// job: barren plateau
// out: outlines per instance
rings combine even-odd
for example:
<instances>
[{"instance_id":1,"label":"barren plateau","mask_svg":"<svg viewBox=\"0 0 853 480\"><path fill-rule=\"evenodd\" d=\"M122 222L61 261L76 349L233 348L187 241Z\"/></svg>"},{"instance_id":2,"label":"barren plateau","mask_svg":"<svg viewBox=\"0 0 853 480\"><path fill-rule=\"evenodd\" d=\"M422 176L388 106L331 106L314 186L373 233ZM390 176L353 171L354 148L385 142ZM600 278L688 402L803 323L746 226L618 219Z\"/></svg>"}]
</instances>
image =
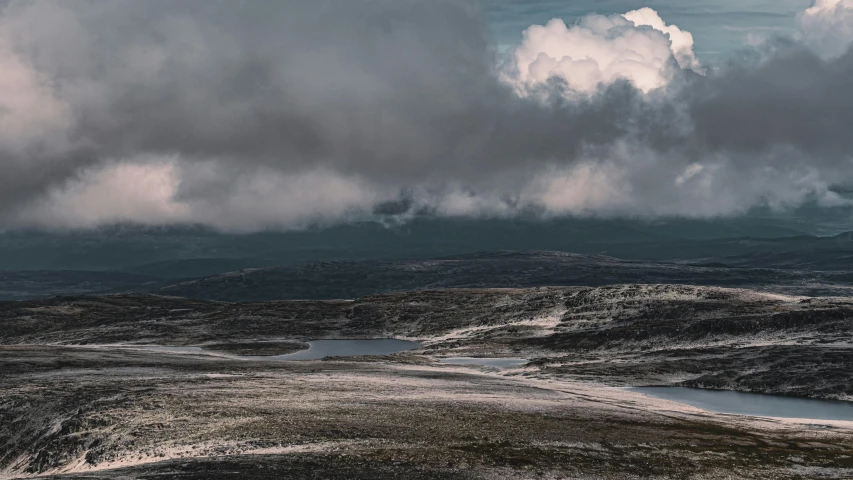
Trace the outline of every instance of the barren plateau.
<instances>
[{"instance_id":1,"label":"barren plateau","mask_svg":"<svg viewBox=\"0 0 853 480\"><path fill-rule=\"evenodd\" d=\"M418 291L336 301L288 301L238 304L145 295L69 297L0 304L0 473L5 478L414 478L840 478L853 475L853 422L759 417L713 413L629 391L630 386L675 385L847 400L853 399L853 301L834 297L808 298L711 287L632 285L607 287ZM386 356L335 358L306 361L267 361L242 357L299 351L311 339L395 338L419 341L422 348ZM526 358L528 363L504 369L442 364L440 359L460 356ZM145 345L202 347L190 353L145 349Z\"/></svg>"}]
</instances>

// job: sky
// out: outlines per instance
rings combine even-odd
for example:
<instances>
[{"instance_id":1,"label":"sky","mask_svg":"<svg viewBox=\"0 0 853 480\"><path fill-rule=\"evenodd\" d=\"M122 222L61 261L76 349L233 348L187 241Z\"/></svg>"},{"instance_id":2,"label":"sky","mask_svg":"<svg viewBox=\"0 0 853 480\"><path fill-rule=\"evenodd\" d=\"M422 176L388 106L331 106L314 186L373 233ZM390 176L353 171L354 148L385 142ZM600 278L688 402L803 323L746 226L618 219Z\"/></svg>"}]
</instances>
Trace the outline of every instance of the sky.
<instances>
[{"instance_id":1,"label":"sky","mask_svg":"<svg viewBox=\"0 0 853 480\"><path fill-rule=\"evenodd\" d=\"M683 0L653 1L619 0L487 0L488 19L497 42L504 51L510 49L520 41L522 31L532 24L542 24L555 17L564 19L566 23L572 23L591 13L607 15L618 14L645 7L654 9L669 22L679 26L692 33L697 45L695 49L697 57L708 62L723 62L730 56L735 54L756 38L778 35L793 35L796 31L796 16L812 5L811 0L721 0L709 1Z\"/></svg>"},{"instance_id":2,"label":"sky","mask_svg":"<svg viewBox=\"0 0 853 480\"><path fill-rule=\"evenodd\" d=\"M238 232L332 224L392 215L401 220L417 215L482 218L590 216L646 218L739 216L757 208L785 211L808 203L824 208L848 207L853 186L853 92L849 88L853 72L853 0L702 2L459 0L214 0L102 0L5 0L0 9L0 228L87 228L125 222L149 225L193 223Z\"/></svg>"}]
</instances>

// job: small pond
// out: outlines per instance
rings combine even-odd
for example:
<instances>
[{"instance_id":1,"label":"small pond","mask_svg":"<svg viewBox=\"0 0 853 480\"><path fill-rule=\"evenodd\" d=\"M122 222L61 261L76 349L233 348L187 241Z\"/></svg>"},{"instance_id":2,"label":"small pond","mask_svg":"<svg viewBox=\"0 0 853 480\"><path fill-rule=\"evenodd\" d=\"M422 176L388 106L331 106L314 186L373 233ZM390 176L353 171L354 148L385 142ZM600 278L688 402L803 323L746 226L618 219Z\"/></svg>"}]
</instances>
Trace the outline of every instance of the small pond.
<instances>
[{"instance_id":1,"label":"small pond","mask_svg":"<svg viewBox=\"0 0 853 480\"><path fill-rule=\"evenodd\" d=\"M369 355L387 355L404 351L417 349L421 346L418 342L394 339L371 339L367 340L317 340L307 342L310 348L291 354L274 356L238 357L247 359L269 361L312 360L321 359L325 357L343 357Z\"/></svg>"},{"instance_id":2,"label":"small pond","mask_svg":"<svg viewBox=\"0 0 853 480\"><path fill-rule=\"evenodd\" d=\"M725 391L678 387L640 387L629 389L656 398L683 403L712 412L772 417L853 421L853 402L810 399L743 392Z\"/></svg>"},{"instance_id":3,"label":"small pond","mask_svg":"<svg viewBox=\"0 0 853 480\"><path fill-rule=\"evenodd\" d=\"M439 359L441 363L457 365L474 365L504 368L514 367L528 363L528 359L514 358L494 358L456 357Z\"/></svg>"},{"instance_id":4,"label":"small pond","mask_svg":"<svg viewBox=\"0 0 853 480\"><path fill-rule=\"evenodd\" d=\"M418 342L393 339L370 339L364 340L346 339L344 340L322 340L308 341L309 348L290 354L266 356L248 356L232 355L206 350L197 346L183 346L177 347L149 345L116 345L117 348L154 351L179 354L192 354L209 355L247 360L266 361L316 360L326 357L343 357L367 355L387 355L404 351L417 349L421 346Z\"/></svg>"}]
</instances>

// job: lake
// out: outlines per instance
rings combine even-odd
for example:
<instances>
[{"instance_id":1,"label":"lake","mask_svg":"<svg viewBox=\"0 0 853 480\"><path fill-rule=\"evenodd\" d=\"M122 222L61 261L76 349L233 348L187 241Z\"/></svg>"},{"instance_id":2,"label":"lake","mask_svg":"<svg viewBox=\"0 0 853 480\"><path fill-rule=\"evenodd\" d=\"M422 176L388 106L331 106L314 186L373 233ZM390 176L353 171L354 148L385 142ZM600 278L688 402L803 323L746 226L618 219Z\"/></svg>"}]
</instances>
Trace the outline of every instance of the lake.
<instances>
[{"instance_id":1,"label":"lake","mask_svg":"<svg viewBox=\"0 0 853 480\"><path fill-rule=\"evenodd\" d=\"M853 421L853 402L811 399L743 392L724 391L678 387L639 387L629 389L656 398L683 403L712 412L771 417Z\"/></svg>"}]
</instances>

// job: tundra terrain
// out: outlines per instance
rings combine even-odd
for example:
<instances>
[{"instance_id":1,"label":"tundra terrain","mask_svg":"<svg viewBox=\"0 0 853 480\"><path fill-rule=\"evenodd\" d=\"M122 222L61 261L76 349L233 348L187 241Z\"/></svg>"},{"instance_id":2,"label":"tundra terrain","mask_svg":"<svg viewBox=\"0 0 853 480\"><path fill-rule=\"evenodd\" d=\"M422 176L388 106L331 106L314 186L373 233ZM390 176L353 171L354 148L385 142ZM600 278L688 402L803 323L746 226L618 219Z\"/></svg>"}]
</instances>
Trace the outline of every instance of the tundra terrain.
<instances>
[{"instance_id":1,"label":"tundra terrain","mask_svg":"<svg viewBox=\"0 0 853 480\"><path fill-rule=\"evenodd\" d=\"M4 477L113 478L636 478L839 478L853 475L853 422L790 420L718 414L640 395L622 387L645 385L695 386L844 400L853 400L852 302L838 297L808 298L721 288L661 285L472 290L441 290L386 294L349 301L288 301L238 304L145 295L74 297L0 303L0 471ZM419 341L423 348L382 357L354 357L304 361L269 361L245 355L272 355L300 350L304 341L341 338L399 338ZM529 363L506 369L442 364L440 359L455 356L528 358ZM189 354L156 350L155 346L202 346Z\"/></svg>"}]
</instances>

